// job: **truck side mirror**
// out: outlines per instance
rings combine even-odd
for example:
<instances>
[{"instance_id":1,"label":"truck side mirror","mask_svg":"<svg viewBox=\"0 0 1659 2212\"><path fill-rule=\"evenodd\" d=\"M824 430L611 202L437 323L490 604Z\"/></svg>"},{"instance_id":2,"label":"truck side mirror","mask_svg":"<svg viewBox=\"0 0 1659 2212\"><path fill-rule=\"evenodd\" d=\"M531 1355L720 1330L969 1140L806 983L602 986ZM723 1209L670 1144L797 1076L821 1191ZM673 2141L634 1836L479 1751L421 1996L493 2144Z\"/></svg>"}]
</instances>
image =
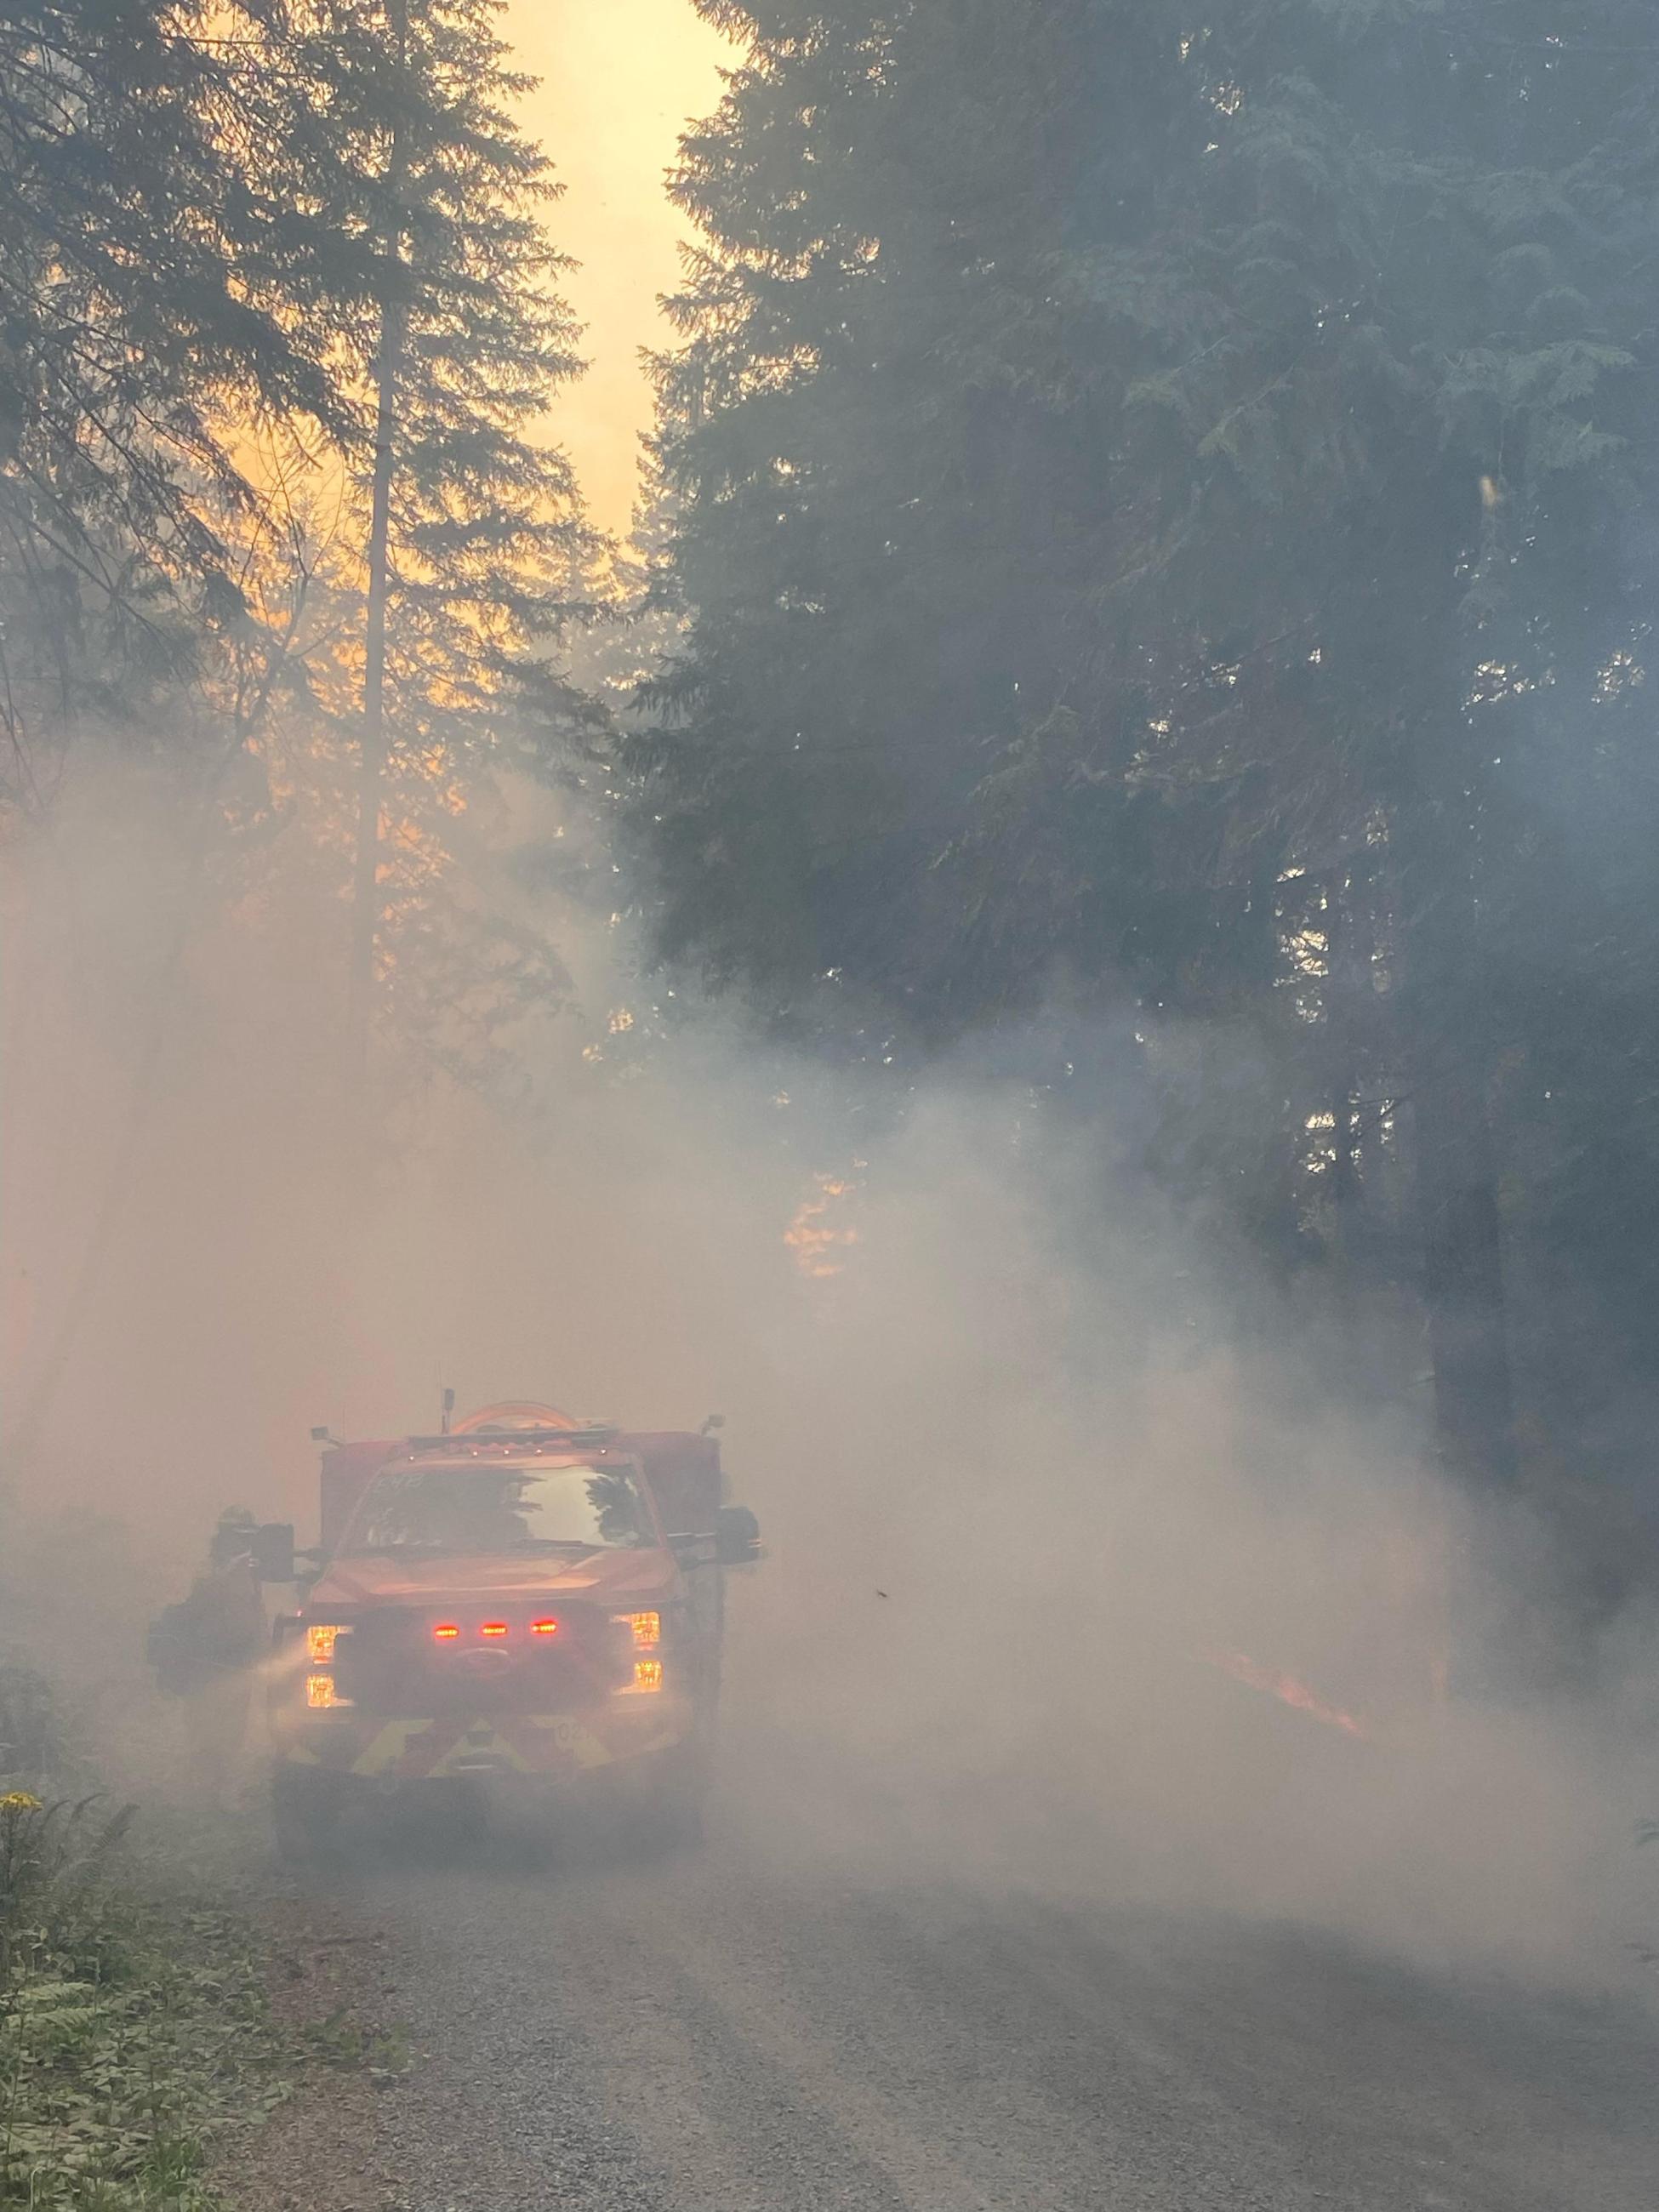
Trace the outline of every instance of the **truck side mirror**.
<instances>
[{"instance_id":1,"label":"truck side mirror","mask_svg":"<svg viewBox=\"0 0 1659 2212\"><path fill-rule=\"evenodd\" d=\"M294 1528L292 1524L264 1524L254 1529L250 1547L256 1578L262 1583L288 1583L295 1580Z\"/></svg>"},{"instance_id":2,"label":"truck side mirror","mask_svg":"<svg viewBox=\"0 0 1659 2212\"><path fill-rule=\"evenodd\" d=\"M739 1505L720 1508L716 1518L715 1536L716 1559L720 1565L740 1565L752 1562L763 1557L758 1523L753 1513Z\"/></svg>"},{"instance_id":3,"label":"truck side mirror","mask_svg":"<svg viewBox=\"0 0 1659 2212\"><path fill-rule=\"evenodd\" d=\"M294 1556L294 1580L296 1589L306 1594L320 1576L324 1562L324 1556L320 1549L296 1550Z\"/></svg>"}]
</instances>

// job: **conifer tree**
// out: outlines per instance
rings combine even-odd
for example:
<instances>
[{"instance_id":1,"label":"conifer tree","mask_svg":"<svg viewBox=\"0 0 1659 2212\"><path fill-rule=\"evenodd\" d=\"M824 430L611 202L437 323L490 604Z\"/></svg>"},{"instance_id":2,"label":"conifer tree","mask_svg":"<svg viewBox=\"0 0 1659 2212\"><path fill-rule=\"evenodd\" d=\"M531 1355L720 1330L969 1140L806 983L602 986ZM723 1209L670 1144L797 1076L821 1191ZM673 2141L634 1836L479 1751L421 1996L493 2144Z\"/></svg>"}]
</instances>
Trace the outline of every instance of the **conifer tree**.
<instances>
[{"instance_id":1,"label":"conifer tree","mask_svg":"<svg viewBox=\"0 0 1659 2212\"><path fill-rule=\"evenodd\" d=\"M282 136L318 234L336 241L323 278L344 378L362 403L343 457L363 548L365 641L349 1054L359 1072L368 1047L385 874L397 868L382 835L410 787L443 786L507 741L534 748L584 709L540 647L574 610L570 583L593 552L568 462L543 436L540 424L556 386L577 372L574 325L555 287L565 264L545 236L543 213L556 192L547 157L524 134L513 112L529 81L511 69L491 0L304 0L288 15Z\"/></svg>"},{"instance_id":2,"label":"conifer tree","mask_svg":"<svg viewBox=\"0 0 1659 2212\"><path fill-rule=\"evenodd\" d=\"M1522 945L1610 1014L1589 1055L1620 1054L1612 1018L1646 940L1630 834L1621 899L1597 883L1583 823L1629 801L1652 824L1652 778L1630 748L1646 667L1629 520L1646 496L1654 344L1644 295L1656 176L1644 13L1625 0L1495 9L1465 0L1224 0L1188 21L1152 0L723 8L748 48L720 112L687 141L678 192L707 234L680 304L684 343L664 377L665 450L681 504L675 557L692 625L633 769L661 875L660 937L790 1025L911 1048L1062 997L1062 1069L1120 1010L1143 1036L1159 1170L1291 1271L1360 1263L1423 1297L1446 1456L1471 1474L1510 1478L1534 1365L1511 1358L1518 1312L1540 1327L1534 1286L1517 1293L1516 1145L1580 1160L1586 1132L1535 1127L1553 1020L1516 965Z\"/></svg>"},{"instance_id":3,"label":"conifer tree","mask_svg":"<svg viewBox=\"0 0 1659 2212\"><path fill-rule=\"evenodd\" d=\"M282 168L264 128L256 56L269 60L270 27L260 4L210 9L190 0L126 0L117 8L80 0L28 0L0 20L0 598L6 617L1 707L10 744L0 793L26 807L41 801L52 775L40 746L77 719L137 731L153 702L194 665L203 630L236 616L234 546L260 500L243 466L238 441L251 421L285 415L343 428L343 403L316 332L301 317L307 246L295 234Z\"/></svg>"}]
</instances>

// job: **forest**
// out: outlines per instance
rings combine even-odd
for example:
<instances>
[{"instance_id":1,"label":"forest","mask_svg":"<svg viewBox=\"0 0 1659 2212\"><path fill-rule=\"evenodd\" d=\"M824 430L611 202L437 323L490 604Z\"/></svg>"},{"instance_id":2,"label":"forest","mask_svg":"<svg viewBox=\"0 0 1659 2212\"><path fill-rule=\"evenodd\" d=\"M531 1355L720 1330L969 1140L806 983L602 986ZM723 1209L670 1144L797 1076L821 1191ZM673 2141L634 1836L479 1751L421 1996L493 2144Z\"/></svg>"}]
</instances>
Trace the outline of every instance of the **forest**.
<instances>
[{"instance_id":1,"label":"forest","mask_svg":"<svg viewBox=\"0 0 1659 2212\"><path fill-rule=\"evenodd\" d=\"M469 896L468 825L508 775L575 795L592 826L592 896L624 912L642 969L901 1103L920 1072L967 1054L1098 1157L1102 1188L1131 1167L1206 1251L1248 1344L1265 1279L1378 1401L1425 1389L1437 1454L1461 1483L1528 1499L1553 1530L1570 1601L1593 1620L1659 1574L1659 764L1650 684L1659 516L1659 27L1636 0L701 0L735 46L723 100L685 136L668 188L690 232L631 545L591 525L558 427L583 340L563 296L556 169L520 119L525 82L487 0L40 0L0 10L0 805L13 854L50 839L83 762L113 759L166 796L196 856L162 989L187 988L191 946L237 915L304 934L344 1096L362 1101L431 1080L511 1092L514 1022L568 989L556 948ZM566 880L565 857L527 848L524 880Z\"/></svg>"}]
</instances>

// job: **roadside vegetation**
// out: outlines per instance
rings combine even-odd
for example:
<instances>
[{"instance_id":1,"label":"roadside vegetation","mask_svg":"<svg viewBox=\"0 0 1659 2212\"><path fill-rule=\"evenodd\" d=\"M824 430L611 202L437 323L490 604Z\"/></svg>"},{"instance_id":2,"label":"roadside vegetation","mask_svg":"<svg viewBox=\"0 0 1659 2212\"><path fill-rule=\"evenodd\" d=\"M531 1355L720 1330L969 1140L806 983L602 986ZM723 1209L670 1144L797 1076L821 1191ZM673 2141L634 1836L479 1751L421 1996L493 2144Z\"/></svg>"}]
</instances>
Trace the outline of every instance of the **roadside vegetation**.
<instances>
[{"instance_id":1,"label":"roadside vegetation","mask_svg":"<svg viewBox=\"0 0 1659 2212\"><path fill-rule=\"evenodd\" d=\"M215 2138L261 2118L284 2096L299 2044L271 2019L258 1933L236 1913L170 1895L135 1848L135 1810L91 1793L72 1794L50 1778L57 1737L49 1690L27 1669L0 1663L0 1727L27 1723L28 1746L0 1744L0 2205L118 2212L165 2207L189 2212L216 2203L209 2165Z\"/></svg>"}]
</instances>

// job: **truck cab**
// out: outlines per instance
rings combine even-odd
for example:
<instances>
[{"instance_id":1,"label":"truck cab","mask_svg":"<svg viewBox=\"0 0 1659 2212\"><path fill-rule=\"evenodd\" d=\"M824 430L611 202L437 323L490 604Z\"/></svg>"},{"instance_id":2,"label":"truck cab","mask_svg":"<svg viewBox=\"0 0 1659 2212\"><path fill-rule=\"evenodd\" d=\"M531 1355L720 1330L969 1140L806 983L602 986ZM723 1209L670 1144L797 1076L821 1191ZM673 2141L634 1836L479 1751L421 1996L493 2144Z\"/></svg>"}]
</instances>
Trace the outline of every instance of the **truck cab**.
<instances>
[{"instance_id":1,"label":"truck cab","mask_svg":"<svg viewBox=\"0 0 1659 2212\"><path fill-rule=\"evenodd\" d=\"M276 1621L269 1701L278 1843L302 1856L333 1844L355 1808L387 1801L504 1795L520 1801L601 1797L624 1809L647 1837L677 1840L696 1832L708 1776L720 1681L725 1568L759 1556L753 1516L723 1504L718 1445L708 1433L629 1432L607 1424L579 1423L548 1407L490 1407L442 1434L325 1448L322 1486L324 1565L301 1604Z\"/></svg>"}]
</instances>

